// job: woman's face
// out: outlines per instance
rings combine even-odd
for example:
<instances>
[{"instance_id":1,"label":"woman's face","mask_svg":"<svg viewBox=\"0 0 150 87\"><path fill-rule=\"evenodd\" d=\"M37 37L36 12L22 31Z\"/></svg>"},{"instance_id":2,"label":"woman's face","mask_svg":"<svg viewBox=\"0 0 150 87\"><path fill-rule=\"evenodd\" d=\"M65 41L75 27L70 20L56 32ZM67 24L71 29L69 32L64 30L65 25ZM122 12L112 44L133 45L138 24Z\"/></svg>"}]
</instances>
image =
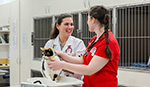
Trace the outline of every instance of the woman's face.
<instances>
[{"instance_id":1,"label":"woman's face","mask_svg":"<svg viewBox=\"0 0 150 87\"><path fill-rule=\"evenodd\" d=\"M94 32L94 27L92 21L93 23L91 16L88 15L88 19L87 22L89 29L90 32Z\"/></svg>"},{"instance_id":2,"label":"woman's face","mask_svg":"<svg viewBox=\"0 0 150 87\"><path fill-rule=\"evenodd\" d=\"M63 19L62 20L62 21L60 25L56 24L58 25L56 26L59 31L59 34L62 36L68 37L72 34L74 27L73 19L71 17L67 17Z\"/></svg>"}]
</instances>

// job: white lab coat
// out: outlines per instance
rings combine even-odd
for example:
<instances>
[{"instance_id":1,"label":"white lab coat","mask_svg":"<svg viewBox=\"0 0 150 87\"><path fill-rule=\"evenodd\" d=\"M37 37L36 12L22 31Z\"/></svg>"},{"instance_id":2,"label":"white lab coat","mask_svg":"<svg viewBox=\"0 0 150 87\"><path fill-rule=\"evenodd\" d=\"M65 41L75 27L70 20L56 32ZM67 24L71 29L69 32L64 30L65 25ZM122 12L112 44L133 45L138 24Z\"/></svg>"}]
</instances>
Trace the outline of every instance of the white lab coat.
<instances>
[{"instance_id":1,"label":"white lab coat","mask_svg":"<svg viewBox=\"0 0 150 87\"><path fill-rule=\"evenodd\" d=\"M86 49L84 43L81 39L71 36L70 35L66 43L65 44L65 45L61 51L60 43L59 36L59 35L54 39L52 39L47 42L44 47L45 48L51 47L55 49L54 50L61 52L66 53L69 55L80 56L84 53L85 49ZM71 74L66 72L62 72L61 75L65 75L74 76ZM76 78L80 78L81 77L75 76Z\"/></svg>"},{"instance_id":2,"label":"white lab coat","mask_svg":"<svg viewBox=\"0 0 150 87\"><path fill-rule=\"evenodd\" d=\"M44 47L45 48L51 47L55 49L54 50L61 52L66 53L69 55L81 56L85 50L85 46L83 41L81 39L73 37L74 36L69 36L69 37L66 43L65 44L65 45L61 51L61 49L60 45L59 36L58 36L54 39L52 39L47 42Z\"/></svg>"}]
</instances>

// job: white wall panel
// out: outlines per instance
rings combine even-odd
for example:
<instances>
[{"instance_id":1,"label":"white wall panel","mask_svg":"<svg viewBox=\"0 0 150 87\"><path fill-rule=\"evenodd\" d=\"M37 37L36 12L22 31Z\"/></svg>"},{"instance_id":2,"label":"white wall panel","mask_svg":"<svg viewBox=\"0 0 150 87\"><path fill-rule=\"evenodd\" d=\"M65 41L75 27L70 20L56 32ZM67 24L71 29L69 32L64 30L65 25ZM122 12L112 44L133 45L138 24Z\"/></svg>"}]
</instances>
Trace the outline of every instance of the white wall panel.
<instances>
[{"instance_id":1,"label":"white wall panel","mask_svg":"<svg viewBox=\"0 0 150 87\"><path fill-rule=\"evenodd\" d=\"M32 0L32 13L33 13L32 15L34 16L46 14L52 15L53 14L58 14L67 12L78 11L84 9L85 9L84 4L84 0L41 0L43 1L39 0Z\"/></svg>"},{"instance_id":2,"label":"white wall panel","mask_svg":"<svg viewBox=\"0 0 150 87\"><path fill-rule=\"evenodd\" d=\"M1 26L5 25L10 24L10 3L6 4L0 5L0 26Z\"/></svg>"},{"instance_id":3,"label":"white wall panel","mask_svg":"<svg viewBox=\"0 0 150 87\"><path fill-rule=\"evenodd\" d=\"M81 10L86 9L84 6L84 0L54 0L54 1L50 3L50 8L49 8L51 13L56 14L64 13L69 12L69 13L72 12Z\"/></svg>"},{"instance_id":4,"label":"white wall panel","mask_svg":"<svg viewBox=\"0 0 150 87\"><path fill-rule=\"evenodd\" d=\"M111 7L112 6L128 5L130 4L143 3L147 1L145 0L110 0L112 1L108 0L41 0L43 1L39 0L32 0L32 11L33 15L32 13L33 16L42 15L48 14L49 15L64 13L68 12L71 13L69 12L74 12L78 11L87 10L90 6L97 5L103 5Z\"/></svg>"},{"instance_id":5,"label":"white wall panel","mask_svg":"<svg viewBox=\"0 0 150 87\"><path fill-rule=\"evenodd\" d=\"M32 29L31 24L32 20L31 15L31 0L20 0L20 37L19 35L20 45L21 45L20 48L21 66L21 70L20 71L21 75L20 79L21 77L21 82L26 81L29 77L30 79L30 72L31 74L30 68L30 64L32 63L30 63L32 58L31 55L32 51L31 53L31 33Z\"/></svg>"},{"instance_id":6,"label":"white wall panel","mask_svg":"<svg viewBox=\"0 0 150 87\"><path fill-rule=\"evenodd\" d=\"M10 24L10 84L11 86L15 86L20 84L20 46L19 35L20 31L19 33L20 28L19 30L20 25L19 16L19 0L16 0L10 4L11 9L10 13L11 11Z\"/></svg>"},{"instance_id":7,"label":"white wall panel","mask_svg":"<svg viewBox=\"0 0 150 87\"><path fill-rule=\"evenodd\" d=\"M41 15L42 13L42 15L45 14L46 14L49 3L53 0L31 0L32 7L31 5L32 14L33 16L37 15Z\"/></svg>"},{"instance_id":8,"label":"white wall panel","mask_svg":"<svg viewBox=\"0 0 150 87\"><path fill-rule=\"evenodd\" d=\"M110 0L112 1L108 0L90 0L91 2L91 6L95 5L99 5L112 6L123 5L132 4L141 3L145 1L146 0Z\"/></svg>"}]
</instances>

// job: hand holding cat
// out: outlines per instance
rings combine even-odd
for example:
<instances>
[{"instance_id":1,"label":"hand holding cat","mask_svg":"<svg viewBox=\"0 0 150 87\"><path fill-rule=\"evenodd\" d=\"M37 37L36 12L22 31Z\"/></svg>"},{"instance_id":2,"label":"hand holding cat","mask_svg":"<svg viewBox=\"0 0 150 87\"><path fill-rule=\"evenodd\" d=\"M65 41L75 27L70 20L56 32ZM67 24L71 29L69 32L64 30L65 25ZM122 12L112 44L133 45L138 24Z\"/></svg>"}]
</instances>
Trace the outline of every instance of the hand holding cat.
<instances>
[{"instance_id":1,"label":"hand holding cat","mask_svg":"<svg viewBox=\"0 0 150 87\"><path fill-rule=\"evenodd\" d=\"M55 71L58 70L62 69L63 65L63 61L50 59L51 60L47 63L49 68Z\"/></svg>"}]
</instances>

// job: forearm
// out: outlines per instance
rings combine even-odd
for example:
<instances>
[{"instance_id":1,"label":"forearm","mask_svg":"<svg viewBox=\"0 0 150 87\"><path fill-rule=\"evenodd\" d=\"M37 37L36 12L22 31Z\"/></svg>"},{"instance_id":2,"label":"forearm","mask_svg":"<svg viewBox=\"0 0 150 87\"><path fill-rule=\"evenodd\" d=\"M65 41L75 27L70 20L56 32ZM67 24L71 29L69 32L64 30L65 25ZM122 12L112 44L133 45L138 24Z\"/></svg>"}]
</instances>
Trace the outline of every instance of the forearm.
<instances>
[{"instance_id":1,"label":"forearm","mask_svg":"<svg viewBox=\"0 0 150 87\"><path fill-rule=\"evenodd\" d=\"M82 58L74 56L71 56L63 53L59 53L59 56L64 60L71 63L82 64L83 63Z\"/></svg>"},{"instance_id":2,"label":"forearm","mask_svg":"<svg viewBox=\"0 0 150 87\"><path fill-rule=\"evenodd\" d=\"M72 72L74 72L78 74L85 75L91 75L99 71L100 70L108 63L109 59L103 58L98 56L94 56L94 59L93 57L88 65L78 64L74 64L63 62L62 63L62 68Z\"/></svg>"},{"instance_id":3,"label":"forearm","mask_svg":"<svg viewBox=\"0 0 150 87\"><path fill-rule=\"evenodd\" d=\"M84 75L92 75L93 74L92 71L91 71L89 66L87 65L79 64L75 64L64 62L63 61L62 68L63 69L73 72L77 74Z\"/></svg>"},{"instance_id":4,"label":"forearm","mask_svg":"<svg viewBox=\"0 0 150 87\"><path fill-rule=\"evenodd\" d=\"M50 60L52 61L48 63L49 68L55 70L63 69L73 72L77 74L86 75L91 75L97 72L103 68L109 61L109 59L103 58L98 56L94 56L91 60L89 64L87 65L81 64L77 64L69 63L64 61L54 60Z\"/></svg>"}]
</instances>

